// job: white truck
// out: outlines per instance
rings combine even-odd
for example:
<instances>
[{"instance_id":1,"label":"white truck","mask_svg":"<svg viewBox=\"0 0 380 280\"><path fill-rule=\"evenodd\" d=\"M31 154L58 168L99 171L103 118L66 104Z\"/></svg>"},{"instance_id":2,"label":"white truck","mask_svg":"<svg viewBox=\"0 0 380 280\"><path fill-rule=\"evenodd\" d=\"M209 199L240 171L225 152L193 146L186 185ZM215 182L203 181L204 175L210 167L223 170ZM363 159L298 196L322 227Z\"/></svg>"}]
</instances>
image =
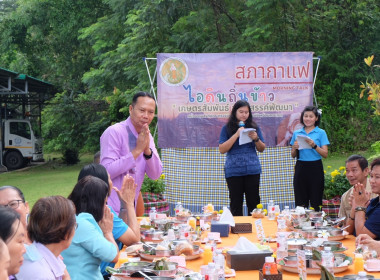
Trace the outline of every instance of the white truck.
<instances>
[{"instance_id":1,"label":"white truck","mask_svg":"<svg viewBox=\"0 0 380 280\"><path fill-rule=\"evenodd\" d=\"M18 169L24 166L30 161L43 161L43 146L41 138L36 137L29 120L21 119L4 119L1 121L0 138L1 147L0 148L2 159L2 164L6 166L9 169Z\"/></svg>"}]
</instances>

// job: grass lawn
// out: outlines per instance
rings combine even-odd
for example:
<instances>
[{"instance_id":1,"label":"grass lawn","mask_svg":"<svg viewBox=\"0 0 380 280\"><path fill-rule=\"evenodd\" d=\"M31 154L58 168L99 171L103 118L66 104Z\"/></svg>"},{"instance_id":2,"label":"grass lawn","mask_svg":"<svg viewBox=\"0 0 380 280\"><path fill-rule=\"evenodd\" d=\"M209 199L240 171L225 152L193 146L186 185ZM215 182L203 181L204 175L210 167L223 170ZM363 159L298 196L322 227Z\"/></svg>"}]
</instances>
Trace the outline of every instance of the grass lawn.
<instances>
[{"instance_id":1,"label":"grass lawn","mask_svg":"<svg viewBox=\"0 0 380 280\"><path fill-rule=\"evenodd\" d=\"M41 197L52 195L60 195L67 197L76 183L80 169L85 165L92 162L93 156L92 154L85 154L80 157L80 163L70 166L63 165L59 163L59 160L50 160L44 165L24 169L0 174L0 186L5 185L11 185L19 187L23 192L31 207ZM335 169L339 169L340 166L345 166L345 160L352 154L361 154L367 158L371 156L371 153L366 151L362 152L344 153L339 153L331 154L328 158L323 160L324 169L331 172ZM44 157L49 159L60 156L50 154ZM326 168L331 165L331 168Z\"/></svg>"},{"instance_id":2,"label":"grass lawn","mask_svg":"<svg viewBox=\"0 0 380 280\"><path fill-rule=\"evenodd\" d=\"M85 154L80 157L81 161L77 164L69 166L61 164L59 160L52 160L43 165L33 167L0 174L0 186L7 185L11 185L19 187L23 192L31 208L39 198L52 195L60 195L67 197L76 183L79 172L83 166L91 162L94 156L89 154ZM52 155L48 155L44 158L52 158Z\"/></svg>"}]
</instances>

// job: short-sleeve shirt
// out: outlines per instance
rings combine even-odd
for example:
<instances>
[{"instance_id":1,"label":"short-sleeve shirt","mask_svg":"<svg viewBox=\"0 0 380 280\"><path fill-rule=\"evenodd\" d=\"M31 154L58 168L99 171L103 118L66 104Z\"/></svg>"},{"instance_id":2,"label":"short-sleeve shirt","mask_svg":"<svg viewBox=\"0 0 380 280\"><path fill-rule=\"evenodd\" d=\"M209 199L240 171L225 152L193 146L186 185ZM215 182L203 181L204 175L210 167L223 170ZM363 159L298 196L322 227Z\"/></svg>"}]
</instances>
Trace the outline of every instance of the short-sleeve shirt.
<instances>
[{"instance_id":1,"label":"short-sleeve shirt","mask_svg":"<svg viewBox=\"0 0 380 280\"><path fill-rule=\"evenodd\" d=\"M293 135L291 140L290 145L293 145L296 140L298 135L301 135L306 136L312 139L317 146L320 147L331 144L330 143L326 133L323 129L320 129L317 125L313 130L308 133L306 132L304 128L295 131ZM322 158L320 154L314 149L301 149L303 150L299 150L299 159L297 160L304 161L316 161L321 159Z\"/></svg>"},{"instance_id":2,"label":"short-sleeve shirt","mask_svg":"<svg viewBox=\"0 0 380 280\"><path fill-rule=\"evenodd\" d=\"M109 262L115 258L117 254L117 250L113 243L110 242L104 237L101 229L92 215L88 213L81 213L75 217L78 224L78 226L71 244L68 249L64 250L61 255L70 275L72 280L92 279L97 280L104 280L100 269L100 264L102 260Z\"/></svg>"},{"instance_id":3,"label":"short-sleeve shirt","mask_svg":"<svg viewBox=\"0 0 380 280\"><path fill-rule=\"evenodd\" d=\"M225 174L225 178L228 178L236 176L240 176L260 174L261 172L261 165L257 153L256 146L254 141L241 145L239 145L239 139L237 139L229 151L228 150L224 168ZM226 124L221 131L219 140L219 144L223 144L225 142L231 137L228 133ZM264 138L261 131L259 127L256 130L256 131L261 141L264 142Z\"/></svg>"},{"instance_id":4,"label":"short-sleeve shirt","mask_svg":"<svg viewBox=\"0 0 380 280\"><path fill-rule=\"evenodd\" d=\"M380 218L379 220L380 212L380 208L379 197L375 197L377 198L372 199L366 210L366 218L367 218L364 225L369 231L373 233L376 237L375 239L378 240L380 239Z\"/></svg>"},{"instance_id":5,"label":"short-sleeve shirt","mask_svg":"<svg viewBox=\"0 0 380 280\"><path fill-rule=\"evenodd\" d=\"M36 280L61 280L63 276L66 267L59 255L57 258L46 246L40 243L33 242L32 244L26 247L26 252L24 255L24 261L21 267L19 272L16 276L18 280L27 280L32 278Z\"/></svg>"},{"instance_id":6,"label":"short-sleeve shirt","mask_svg":"<svg viewBox=\"0 0 380 280\"><path fill-rule=\"evenodd\" d=\"M120 218L118 216L111 206L108 206L113 214L114 214L113 223L113 231L112 231L114 239L119 247L119 251L123 246L122 242L116 240L119 239L128 229L128 225ZM106 266L114 267L116 263L113 263L102 261L100 265L100 270L101 268L102 275L108 275L108 274L105 270Z\"/></svg>"}]
</instances>

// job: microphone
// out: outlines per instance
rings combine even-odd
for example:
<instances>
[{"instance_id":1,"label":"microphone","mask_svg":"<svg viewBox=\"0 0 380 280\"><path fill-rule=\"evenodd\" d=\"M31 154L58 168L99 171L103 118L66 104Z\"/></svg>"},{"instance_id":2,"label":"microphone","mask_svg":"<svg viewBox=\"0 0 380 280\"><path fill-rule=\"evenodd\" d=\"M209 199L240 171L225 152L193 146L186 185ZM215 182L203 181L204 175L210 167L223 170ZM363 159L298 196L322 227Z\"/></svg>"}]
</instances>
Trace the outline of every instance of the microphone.
<instances>
[{"instance_id":1,"label":"microphone","mask_svg":"<svg viewBox=\"0 0 380 280\"><path fill-rule=\"evenodd\" d=\"M245 123L242 121L239 122L239 127L245 127Z\"/></svg>"}]
</instances>

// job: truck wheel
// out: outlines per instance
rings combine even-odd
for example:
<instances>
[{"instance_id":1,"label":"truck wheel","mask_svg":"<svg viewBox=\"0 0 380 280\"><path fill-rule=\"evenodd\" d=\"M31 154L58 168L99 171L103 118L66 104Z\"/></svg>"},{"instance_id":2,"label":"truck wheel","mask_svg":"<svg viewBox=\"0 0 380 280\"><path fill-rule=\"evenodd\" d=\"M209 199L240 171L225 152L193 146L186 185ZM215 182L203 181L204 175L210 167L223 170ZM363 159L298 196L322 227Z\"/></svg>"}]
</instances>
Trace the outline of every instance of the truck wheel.
<instances>
[{"instance_id":1,"label":"truck wheel","mask_svg":"<svg viewBox=\"0 0 380 280\"><path fill-rule=\"evenodd\" d=\"M4 163L8 169L18 169L24 166L25 161L24 160L24 159L20 153L16 151L9 151L5 156Z\"/></svg>"}]
</instances>

